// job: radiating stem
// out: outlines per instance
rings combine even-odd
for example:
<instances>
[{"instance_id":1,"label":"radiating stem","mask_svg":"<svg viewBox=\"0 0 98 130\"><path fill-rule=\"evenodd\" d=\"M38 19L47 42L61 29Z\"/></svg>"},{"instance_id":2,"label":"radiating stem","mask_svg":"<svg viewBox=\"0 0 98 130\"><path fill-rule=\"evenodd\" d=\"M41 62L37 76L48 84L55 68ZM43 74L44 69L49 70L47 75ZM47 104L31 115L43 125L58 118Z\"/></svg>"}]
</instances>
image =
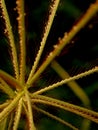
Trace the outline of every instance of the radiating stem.
<instances>
[{"instance_id":1,"label":"radiating stem","mask_svg":"<svg viewBox=\"0 0 98 130\"><path fill-rule=\"evenodd\" d=\"M33 66L32 67L29 77L27 82L28 84L33 75L36 69L40 59L43 51L44 49L45 44L49 33L53 22L56 11L60 0L54 0L53 4L50 10L50 13L48 21L46 25L44 34L42 40L40 44L40 47L37 55Z\"/></svg>"},{"instance_id":2,"label":"radiating stem","mask_svg":"<svg viewBox=\"0 0 98 130\"><path fill-rule=\"evenodd\" d=\"M87 23L94 15L98 10L98 1L97 1L93 4L92 4L84 15L79 21L76 25L73 26L69 33L66 33L62 39L60 41L59 39L59 44L55 46L54 50L50 53L45 62L43 63L35 74L29 82L28 84L29 88L31 85L31 83L32 85L34 81L37 80L37 79L40 75L46 68L51 62L61 51L64 47L64 46L68 44L73 37L80 31L80 29L84 27Z\"/></svg>"},{"instance_id":3,"label":"radiating stem","mask_svg":"<svg viewBox=\"0 0 98 130\"><path fill-rule=\"evenodd\" d=\"M6 8L6 6L4 0L0 0L0 6L2 10L2 15L5 21L5 27L6 25L5 34L6 32L9 40L9 43L11 47L13 63L14 70L16 79L19 79L19 71L18 62L16 49L14 37L12 30L12 28L9 17L8 12Z\"/></svg>"},{"instance_id":4,"label":"radiating stem","mask_svg":"<svg viewBox=\"0 0 98 130\"><path fill-rule=\"evenodd\" d=\"M14 120L13 130L17 130L18 128L19 123L21 115L22 109L22 97L19 101L18 106L17 106L15 115Z\"/></svg>"},{"instance_id":5,"label":"radiating stem","mask_svg":"<svg viewBox=\"0 0 98 130\"><path fill-rule=\"evenodd\" d=\"M50 113L39 108L33 105L33 108L38 111L41 112L46 115L50 117L63 124L66 126L67 126L72 129L74 130L78 130L78 128L77 128L71 124L58 117L53 115L54 114L50 114Z\"/></svg>"},{"instance_id":6,"label":"radiating stem","mask_svg":"<svg viewBox=\"0 0 98 130\"><path fill-rule=\"evenodd\" d=\"M0 71L0 77L4 80L10 85L12 86L10 87L13 87L17 89L21 89L22 87L22 86L18 81L18 80L12 77L12 76L5 72L1 70Z\"/></svg>"},{"instance_id":7,"label":"radiating stem","mask_svg":"<svg viewBox=\"0 0 98 130\"><path fill-rule=\"evenodd\" d=\"M77 75L72 77L70 77L66 79L62 80L59 82L53 84L47 87L41 89L36 92L33 93L33 95L42 94L42 93L50 90L60 86L74 80L77 80L78 79L86 76L94 73L94 72L98 72L98 67L96 67L92 69L83 73Z\"/></svg>"},{"instance_id":8,"label":"radiating stem","mask_svg":"<svg viewBox=\"0 0 98 130\"><path fill-rule=\"evenodd\" d=\"M6 108L5 107L1 113L0 111L0 122L5 118L6 118L11 111L15 108L19 100L24 93L25 92L22 92L18 94L12 101Z\"/></svg>"},{"instance_id":9,"label":"radiating stem","mask_svg":"<svg viewBox=\"0 0 98 130\"><path fill-rule=\"evenodd\" d=\"M24 4L24 0L18 0L16 1L18 14L19 15L17 19L18 23L18 31L19 35L20 49L20 82L23 83L25 82L25 73L26 69L25 71L26 67L26 62L25 64L26 60L25 62L26 58L26 52L25 37L25 19Z\"/></svg>"},{"instance_id":10,"label":"radiating stem","mask_svg":"<svg viewBox=\"0 0 98 130\"><path fill-rule=\"evenodd\" d=\"M86 108L85 108L75 105L62 101L61 101L57 99L55 99L48 97L40 95L35 95L37 96L32 96L32 102L41 103L42 103L56 107L60 108L65 110L76 114L83 117L88 119L96 123L98 123L98 112L93 111Z\"/></svg>"},{"instance_id":11,"label":"radiating stem","mask_svg":"<svg viewBox=\"0 0 98 130\"><path fill-rule=\"evenodd\" d=\"M13 91L7 83L1 78L0 79L0 89L2 89L5 93L9 95L10 98L13 98L15 95L14 91Z\"/></svg>"},{"instance_id":12,"label":"radiating stem","mask_svg":"<svg viewBox=\"0 0 98 130\"><path fill-rule=\"evenodd\" d=\"M33 119L33 114L31 106L31 103L28 91L25 89L25 94L27 103L28 111L28 118L27 116L29 123L29 130L36 130Z\"/></svg>"},{"instance_id":13,"label":"radiating stem","mask_svg":"<svg viewBox=\"0 0 98 130\"><path fill-rule=\"evenodd\" d=\"M5 102L2 104L0 104L0 111L4 109L5 107L9 105L10 101L8 102L9 101Z\"/></svg>"},{"instance_id":14,"label":"radiating stem","mask_svg":"<svg viewBox=\"0 0 98 130\"><path fill-rule=\"evenodd\" d=\"M84 106L86 107L90 107L90 101L87 95L81 87L82 86L79 86L77 82L73 81L69 82L67 84L70 88L81 101L82 101ZM51 66L62 79L66 79L71 77L70 76L65 70L57 61L53 60L53 63L52 61Z\"/></svg>"},{"instance_id":15,"label":"radiating stem","mask_svg":"<svg viewBox=\"0 0 98 130\"><path fill-rule=\"evenodd\" d=\"M86 93L85 92L81 87L76 81L70 81L72 82L68 82L67 84L70 88L81 101L83 104L83 106L89 109L91 108L90 100ZM62 79L70 78L70 76L62 66L55 60L53 60L51 64L51 66ZM82 123L82 127L81 130L89 130L89 129L91 122L90 120L86 119L84 119Z\"/></svg>"}]
</instances>

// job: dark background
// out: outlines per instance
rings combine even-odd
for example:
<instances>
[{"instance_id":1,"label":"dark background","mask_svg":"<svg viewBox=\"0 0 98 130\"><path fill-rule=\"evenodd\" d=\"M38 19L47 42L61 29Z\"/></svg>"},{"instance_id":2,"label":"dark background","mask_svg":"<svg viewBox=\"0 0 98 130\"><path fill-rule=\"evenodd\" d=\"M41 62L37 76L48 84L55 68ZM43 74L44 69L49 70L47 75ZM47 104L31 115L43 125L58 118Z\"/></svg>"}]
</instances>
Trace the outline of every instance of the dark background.
<instances>
[{"instance_id":1,"label":"dark background","mask_svg":"<svg viewBox=\"0 0 98 130\"><path fill-rule=\"evenodd\" d=\"M90 69L98 65L98 12L88 23L70 42L62 51L61 53L56 59L68 73L72 76L80 73ZM26 37L27 59L27 77L29 72L29 71L34 61L34 59L39 48L40 42L44 32L44 26L46 25L48 18L50 1L48 0L25 0L26 25ZM50 33L48 37L44 52L41 59L40 64L44 61L50 51L53 50L53 45L55 45L60 37L64 37L63 36L64 33L69 31L72 27L78 21L88 8L94 1L92 0L61 0L54 20ZM12 75L13 75L12 65L11 58L10 48L8 44L8 42L7 35L4 34L4 30L5 26L3 18L1 18L0 21L0 69L4 70ZM82 87L89 97L91 101L91 106L93 110L98 111L98 74L94 74L92 75L84 78L77 81L81 87ZM51 128L51 130L70 130L69 128L64 126L53 120L35 111L35 120L37 127L38 125L38 130L47 130ZM58 98L62 100L67 101L71 103L79 105L83 105L81 102L74 94L69 88L65 85L55 90L45 93L46 94L53 97ZM53 83L61 80L60 78L51 67L48 67L44 73L40 76L39 81L34 85L38 87L38 89ZM58 109L45 106L46 107L40 106L41 107L62 118L74 124L79 127L81 126L81 117L80 117L68 112L58 110ZM6 3L8 11L11 21L15 38L16 43L16 47L18 44L17 21L16 22L17 13L14 9L16 4L15 4L13 0L10 0L9 4L9 0L6 0ZM91 123L91 125L90 130L98 129L98 127L95 123ZM0 96L0 101L4 100L6 98L1 91ZM1 15L1 10L0 13Z\"/></svg>"}]
</instances>

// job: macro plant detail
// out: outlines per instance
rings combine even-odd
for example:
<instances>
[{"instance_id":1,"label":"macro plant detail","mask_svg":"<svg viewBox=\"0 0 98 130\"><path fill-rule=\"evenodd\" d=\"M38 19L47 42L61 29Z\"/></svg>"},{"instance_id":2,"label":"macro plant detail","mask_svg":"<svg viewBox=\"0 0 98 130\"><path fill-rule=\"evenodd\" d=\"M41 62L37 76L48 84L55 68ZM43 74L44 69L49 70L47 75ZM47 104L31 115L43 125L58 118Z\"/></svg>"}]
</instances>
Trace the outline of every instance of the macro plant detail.
<instances>
[{"instance_id":1,"label":"macro plant detail","mask_svg":"<svg viewBox=\"0 0 98 130\"><path fill-rule=\"evenodd\" d=\"M22 129L36 130L37 128L37 123L35 123L34 118L34 112L37 111L42 113L56 120L64 125L68 126L71 129L78 130L77 126L75 126L72 124L44 110L40 107L38 106L41 104L50 106L58 109L62 109L66 111L68 111L84 118L84 124L85 122L89 125L90 125L91 121L97 123L98 123L98 113L90 109L89 102L90 102L88 97L84 91L78 85L75 81L81 78L92 74L98 72L98 67L96 66L87 71L84 72L71 77L69 75L60 65L55 59L60 53L67 44L70 44L70 42L74 37L92 18L97 12L98 10L98 0L95 1L95 3L91 4L80 20L75 24L69 32L65 33L63 37L59 39L57 44L53 45L53 49L47 56L43 63L40 65L41 56L44 51L46 42L54 19L56 14L56 12L60 3L60 0L51 0L50 5L48 19L44 28L44 32L40 44L39 49L37 53L33 64L30 71L28 73L30 74L27 74L27 67L26 58L27 54L26 45L26 39L27 33L26 35L25 14L26 16L25 9L25 1L23 0L16 0L16 6L15 10L17 13L18 17L17 18L16 17L17 21L18 42L16 42L15 37L13 31L13 24L11 24L9 13L8 13L5 0L0 0L0 6L2 15L2 19L4 20L5 27L4 31L6 36L7 36L9 47L10 45L10 50L12 65L13 65L14 75L9 74L3 70L0 70L0 90L1 90L7 95L7 99L3 101L0 105L0 129L4 130L6 129L11 130L16 130L21 126L21 122L24 121L25 125ZM51 97L43 94L46 92L60 87L65 84L69 84L68 85L72 90L75 94L83 103L85 107L83 107L76 105ZM49 65L52 69L56 71L56 72L62 79L61 81L57 81L57 82L41 88L35 91L33 88L35 89L34 85L38 83L40 79L40 75L46 70ZM84 128L87 130L87 127ZM32 45L33 47L33 42Z\"/></svg>"}]
</instances>

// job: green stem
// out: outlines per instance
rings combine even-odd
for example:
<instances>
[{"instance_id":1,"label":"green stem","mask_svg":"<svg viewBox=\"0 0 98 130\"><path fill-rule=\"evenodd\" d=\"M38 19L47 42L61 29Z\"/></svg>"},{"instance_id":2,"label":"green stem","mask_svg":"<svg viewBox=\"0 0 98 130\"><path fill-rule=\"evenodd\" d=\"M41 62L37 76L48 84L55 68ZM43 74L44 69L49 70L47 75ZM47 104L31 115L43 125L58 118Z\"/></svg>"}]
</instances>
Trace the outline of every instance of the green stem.
<instances>
[{"instance_id":1,"label":"green stem","mask_svg":"<svg viewBox=\"0 0 98 130\"><path fill-rule=\"evenodd\" d=\"M19 93L12 101L8 106L4 108L4 109L0 114L0 122L7 117L10 112L15 108L19 100L22 96L24 94L24 90L23 92Z\"/></svg>"},{"instance_id":2,"label":"green stem","mask_svg":"<svg viewBox=\"0 0 98 130\"><path fill-rule=\"evenodd\" d=\"M17 7L18 15L19 15L17 19L18 23L18 31L19 35L20 49L20 82L23 83L25 82L25 74L26 62L25 64L26 60L25 62L26 55L26 51L25 38L25 21L24 6L24 0L17 0L16 5L17 3Z\"/></svg>"},{"instance_id":3,"label":"green stem","mask_svg":"<svg viewBox=\"0 0 98 130\"><path fill-rule=\"evenodd\" d=\"M85 107L89 108L90 106L90 101L87 95L81 87L81 85L80 87L76 81L70 81L72 82L68 82L67 84L70 88L75 94L83 103ZM51 66L62 79L70 78L70 75L64 70L66 69L61 68L63 67L59 65L61 64L58 64L54 59L51 64Z\"/></svg>"},{"instance_id":4,"label":"green stem","mask_svg":"<svg viewBox=\"0 0 98 130\"><path fill-rule=\"evenodd\" d=\"M27 103L28 110L28 114L29 128L31 130L36 130L33 119L33 114L31 104L31 102L28 91L25 89L25 95Z\"/></svg>"},{"instance_id":5,"label":"green stem","mask_svg":"<svg viewBox=\"0 0 98 130\"><path fill-rule=\"evenodd\" d=\"M62 101L48 97L40 95L35 95L37 96L32 96L32 102L41 103L42 103L56 107L60 108L65 110L76 114L83 117L88 119L96 123L98 123L98 112L93 111L79 106L75 105Z\"/></svg>"},{"instance_id":6,"label":"green stem","mask_svg":"<svg viewBox=\"0 0 98 130\"><path fill-rule=\"evenodd\" d=\"M95 3L91 5L87 11L77 24L73 26L69 33L64 35L64 36L60 41L59 39L59 44L55 46L54 50L50 53L45 62L43 63L35 74L30 81L29 80L28 87L29 87L33 84L36 79L37 81L37 79L40 75L46 68L51 62L61 51L64 47L64 46L68 44L73 37L80 31L80 29L84 27L87 23L94 15L98 10L98 1L95 2Z\"/></svg>"},{"instance_id":7,"label":"green stem","mask_svg":"<svg viewBox=\"0 0 98 130\"><path fill-rule=\"evenodd\" d=\"M96 67L92 69L83 73L77 75L66 79L62 80L59 82L53 84L47 87L41 89L33 93L33 95L35 95L42 94L42 93L50 90L60 86L74 80L77 80L78 79L86 76L94 73L94 72L98 72L98 67Z\"/></svg>"},{"instance_id":8,"label":"green stem","mask_svg":"<svg viewBox=\"0 0 98 130\"><path fill-rule=\"evenodd\" d=\"M2 89L5 93L9 95L10 98L13 98L15 95L14 91L13 91L7 83L1 78L0 79L0 89Z\"/></svg>"},{"instance_id":9,"label":"green stem","mask_svg":"<svg viewBox=\"0 0 98 130\"><path fill-rule=\"evenodd\" d=\"M13 61L13 65L15 73L15 74L16 79L19 79L19 71L18 64L17 53L15 43L13 32L12 33L12 28L9 17L8 12L6 8L6 6L4 0L0 0L0 6L2 10L2 15L5 21L6 29L5 28L5 33L7 33L9 41L10 47L11 45L12 56L13 60L11 61Z\"/></svg>"},{"instance_id":10,"label":"green stem","mask_svg":"<svg viewBox=\"0 0 98 130\"><path fill-rule=\"evenodd\" d=\"M74 130L78 130L78 128L77 128L71 124L58 117L53 115L54 114L50 114L50 113L43 110L33 105L33 108L38 111L41 112L46 115L52 118L53 119L54 119L59 122L65 125L66 126L67 126L72 129Z\"/></svg>"},{"instance_id":11,"label":"green stem","mask_svg":"<svg viewBox=\"0 0 98 130\"><path fill-rule=\"evenodd\" d=\"M48 21L46 25L44 34L42 40L40 44L40 47L35 60L34 65L33 64L28 80L27 82L28 84L33 75L38 65L40 59L43 51L44 49L44 47L46 43L47 38L51 28L53 21L57 8L59 4L59 1L61 0L54 0L54 2L50 10L50 13Z\"/></svg>"},{"instance_id":12,"label":"green stem","mask_svg":"<svg viewBox=\"0 0 98 130\"><path fill-rule=\"evenodd\" d=\"M8 83L8 84L17 89L21 89L22 87L22 85L17 81L18 80L14 78L10 75L2 70L0 70L0 77Z\"/></svg>"},{"instance_id":13,"label":"green stem","mask_svg":"<svg viewBox=\"0 0 98 130\"><path fill-rule=\"evenodd\" d=\"M18 106L17 104L17 108L15 114L14 121L13 130L17 130L18 128L19 122L21 117L22 107L22 97L19 101Z\"/></svg>"}]
</instances>

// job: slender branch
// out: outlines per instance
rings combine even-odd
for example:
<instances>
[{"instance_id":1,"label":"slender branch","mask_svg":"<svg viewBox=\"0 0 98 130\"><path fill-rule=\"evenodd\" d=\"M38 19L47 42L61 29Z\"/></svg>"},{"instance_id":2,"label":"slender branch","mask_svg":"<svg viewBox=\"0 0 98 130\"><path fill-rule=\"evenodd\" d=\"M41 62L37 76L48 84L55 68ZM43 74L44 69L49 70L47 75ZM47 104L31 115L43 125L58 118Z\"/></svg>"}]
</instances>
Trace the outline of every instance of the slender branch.
<instances>
[{"instance_id":1,"label":"slender branch","mask_svg":"<svg viewBox=\"0 0 98 130\"><path fill-rule=\"evenodd\" d=\"M7 127L7 123L8 117L7 117L1 122L0 123L0 130L5 130Z\"/></svg>"},{"instance_id":2,"label":"slender branch","mask_svg":"<svg viewBox=\"0 0 98 130\"><path fill-rule=\"evenodd\" d=\"M29 130L36 130L33 119L33 112L32 111L30 98L27 90L25 90L25 95L27 103L28 110L28 114L29 126Z\"/></svg>"},{"instance_id":3,"label":"slender branch","mask_svg":"<svg viewBox=\"0 0 98 130\"><path fill-rule=\"evenodd\" d=\"M11 130L12 128L14 117L14 113L15 112L11 113L9 117L10 117L10 120L8 126L8 130Z\"/></svg>"},{"instance_id":4,"label":"slender branch","mask_svg":"<svg viewBox=\"0 0 98 130\"><path fill-rule=\"evenodd\" d=\"M21 116L22 108L22 97L19 101L18 106L17 106L15 115L14 120L13 130L17 130L19 123L19 121Z\"/></svg>"},{"instance_id":5,"label":"slender branch","mask_svg":"<svg viewBox=\"0 0 98 130\"><path fill-rule=\"evenodd\" d=\"M34 65L33 65L28 79L27 82L29 85L29 82L33 75L36 69L42 54L42 52L43 52L46 41L51 28L55 14L60 0L54 0L54 1L50 10L50 13L48 21L46 25L44 34L42 40L40 44L40 47L35 60Z\"/></svg>"},{"instance_id":6,"label":"slender branch","mask_svg":"<svg viewBox=\"0 0 98 130\"><path fill-rule=\"evenodd\" d=\"M39 90L38 91L33 93L33 95L42 94L42 93L50 90L60 86L74 80L77 80L78 79L86 76L94 73L94 72L98 72L98 67L96 67L90 70L77 75L72 77L70 77L66 79L62 80L59 82L53 84L49 86Z\"/></svg>"},{"instance_id":7,"label":"slender branch","mask_svg":"<svg viewBox=\"0 0 98 130\"><path fill-rule=\"evenodd\" d=\"M4 102L3 104L0 104L0 110L1 110L8 106L10 102L6 101L8 102Z\"/></svg>"},{"instance_id":8,"label":"slender branch","mask_svg":"<svg viewBox=\"0 0 98 130\"><path fill-rule=\"evenodd\" d=\"M49 105L60 108L65 110L76 114L83 117L88 119L96 123L98 123L98 112L93 111L86 108L85 108L75 105L62 101L61 101L57 99L55 99L48 97L40 95L35 95L37 96L32 96L32 103L36 102L37 103L41 103Z\"/></svg>"},{"instance_id":9,"label":"slender branch","mask_svg":"<svg viewBox=\"0 0 98 130\"><path fill-rule=\"evenodd\" d=\"M75 81L70 81L72 82L68 82L67 84L73 92L73 94L74 92L76 96L80 99L83 104L83 106L89 109L91 108L91 105L90 100L88 96L79 84ZM62 79L70 78L70 76L62 66L55 60L53 60L51 64L51 66ZM81 126L82 126L82 129L80 130L88 130L90 126L91 122L90 120L86 119L84 119Z\"/></svg>"},{"instance_id":10,"label":"slender branch","mask_svg":"<svg viewBox=\"0 0 98 130\"><path fill-rule=\"evenodd\" d=\"M0 6L2 10L2 15L5 21L5 25L6 27L5 31L7 34L9 41L9 43L11 47L13 62L12 60L13 64L14 70L15 72L15 76L17 80L19 77L19 73L18 62L16 49L15 44L14 36L12 30L12 28L9 17L6 7L4 0L0 0Z\"/></svg>"},{"instance_id":11,"label":"slender branch","mask_svg":"<svg viewBox=\"0 0 98 130\"><path fill-rule=\"evenodd\" d=\"M16 1L18 14L19 15L17 19L18 23L18 31L19 35L20 49L20 82L23 83L25 82L25 70L26 66L25 68L26 64L25 61L26 63L25 59L26 61L26 52L25 37L25 18L24 14L25 16L24 11L24 0L18 0Z\"/></svg>"},{"instance_id":12,"label":"slender branch","mask_svg":"<svg viewBox=\"0 0 98 130\"><path fill-rule=\"evenodd\" d=\"M5 83L6 82L13 87L17 89L21 89L22 87L22 85L17 81L18 80L14 78L10 75L2 70L0 70L0 76L4 81L5 79Z\"/></svg>"},{"instance_id":13,"label":"slender branch","mask_svg":"<svg viewBox=\"0 0 98 130\"><path fill-rule=\"evenodd\" d=\"M72 38L80 31L80 29L84 27L87 23L94 15L98 10L98 1L97 1L89 7L87 11L77 24L73 26L69 33L65 33L64 37L63 38L59 40L59 44L55 46L54 45L54 50L51 52L50 53L48 57L47 57L45 62L43 63L35 74L29 82L28 85L29 88L33 83L40 75L46 68L51 62L61 51L64 47L65 46L69 43Z\"/></svg>"},{"instance_id":14,"label":"slender branch","mask_svg":"<svg viewBox=\"0 0 98 130\"><path fill-rule=\"evenodd\" d=\"M7 117L10 112L15 108L19 100L24 93L25 92L22 92L18 94L6 108L4 108L4 109L0 114L0 122Z\"/></svg>"},{"instance_id":15,"label":"slender branch","mask_svg":"<svg viewBox=\"0 0 98 130\"><path fill-rule=\"evenodd\" d=\"M10 98L13 98L15 95L14 91L13 91L7 83L1 78L0 79L0 89L2 89L5 93L9 95Z\"/></svg>"},{"instance_id":16,"label":"slender branch","mask_svg":"<svg viewBox=\"0 0 98 130\"><path fill-rule=\"evenodd\" d=\"M90 107L90 102L89 98L82 88L81 89L81 85L80 87L77 82L73 81L69 82L67 82L67 84L70 88L75 94L83 103L85 107ZM67 77L67 79L71 77L70 76L65 70L57 61L53 60L51 64L51 66L62 79L66 79Z\"/></svg>"},{"instance_id":17,"label":"slender branch","mask_svg":"<svg viewBox=\"0 0 98 130\"><path fill-rule=\"evenodd\" d=\"M54 115L49 113L49 112L43 110L33 105L33 108L38 111L52 118L53 119L54 119L59 122L65 125L66 126L67 126L72 129L74 130L78 130L78 128L77 128L71 124L58 117Z\"/></svg>"}]
</instances>

